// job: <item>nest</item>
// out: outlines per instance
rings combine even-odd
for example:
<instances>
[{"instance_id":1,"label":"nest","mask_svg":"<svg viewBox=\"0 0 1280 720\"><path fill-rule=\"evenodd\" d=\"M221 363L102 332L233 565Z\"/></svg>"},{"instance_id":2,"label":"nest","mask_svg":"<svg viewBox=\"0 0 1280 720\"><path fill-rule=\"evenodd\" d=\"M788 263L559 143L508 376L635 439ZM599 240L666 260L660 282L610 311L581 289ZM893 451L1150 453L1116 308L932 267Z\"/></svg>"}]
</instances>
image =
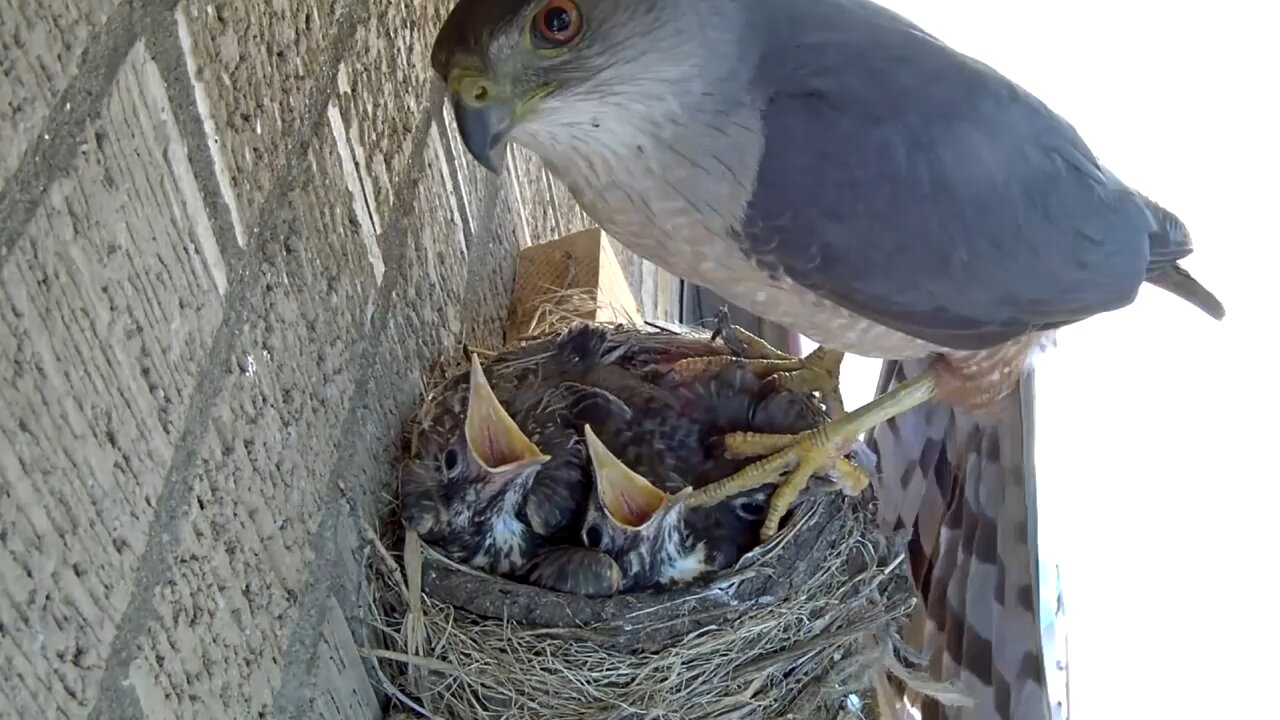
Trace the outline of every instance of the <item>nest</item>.
<instances>
[{"instance_id":1,"label":"nest","mask_svg":"<svg viewBox=\"0 0 1280 720\"><path fill-rule=\"evenodd\" d=\"M900 539L883 536L876 528L873 498L828 493L796 507L778 535L742 558L733 568L675 590L591 598L561 594L481 573L454 563L405 532L396 507L389 508L380 532L369 530L376 549L369 569L368 586L379 648L366 649L381 685L404 716L469 720L497 718L829 718L879 717L875 688L884 688L885 669L913 686L911 675L899 662L898 630L914 603ZM562 306L538 314L539 325L523 338L557 331L576 314Z\"/></svg>"}]
</instances>

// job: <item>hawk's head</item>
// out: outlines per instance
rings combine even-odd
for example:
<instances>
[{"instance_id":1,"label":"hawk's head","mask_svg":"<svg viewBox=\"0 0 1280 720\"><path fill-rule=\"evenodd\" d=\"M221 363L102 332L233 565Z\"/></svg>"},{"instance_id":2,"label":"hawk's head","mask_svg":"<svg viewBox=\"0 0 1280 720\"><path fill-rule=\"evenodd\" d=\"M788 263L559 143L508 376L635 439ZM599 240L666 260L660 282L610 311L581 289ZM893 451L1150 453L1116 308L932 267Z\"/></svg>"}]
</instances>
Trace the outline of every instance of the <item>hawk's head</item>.
<instances>
[{"instance_id":1,"label":"hawk's head","mask_svg":"<svg viewBox=\"0 0 1280 720\"><path fill-rule=\"evenodd\" d=\"M498 173L507 140L526 146L550 162L560 152L630 143L640 134L671 131L671 121L703 103L715 103L725 74L744 72L739 61L741 13L734 4L709 0L461 0L453 9L435 39L432 51L432 69L447 82L462 139L469 152L484 166Z\"/></svg>"}]
</instances>

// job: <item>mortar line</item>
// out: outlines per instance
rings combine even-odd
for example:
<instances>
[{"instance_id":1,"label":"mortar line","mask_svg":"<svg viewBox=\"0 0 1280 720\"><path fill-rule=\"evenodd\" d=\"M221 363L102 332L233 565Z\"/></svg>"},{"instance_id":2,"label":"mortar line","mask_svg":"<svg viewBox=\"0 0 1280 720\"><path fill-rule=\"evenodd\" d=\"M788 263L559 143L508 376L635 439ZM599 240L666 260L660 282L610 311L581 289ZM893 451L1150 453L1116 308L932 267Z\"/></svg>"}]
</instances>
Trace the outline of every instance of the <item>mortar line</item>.
<instances>
[{"instance_id":1,"label":"mortar line","mask_svg":"<svg viewBox=\"0 0 1280 720\"><path fill-rule=\"evenodd\" d=\"M315 575L319 568L329 567L339 551L335 544L337 522L344 513L352 509L358 513L363 508L352 508L344 501L340 479L348 475L356 454L350 448L373 441L361 419L369 410L369 391L374 381L373 372L366 372L356 380L349 398L348 408L336 435L340 438L335 461L322 485L321 520L312 536L308 580L286 644L282 680L273 699L273 714L279 718L302 717L315 680L315 669L322 617L327 599L333 594L336 578L325 574ZM354 339L352 346L362 349L353 365L371 369L384 341L391 316L391 300L409 268L403 260L409 248L410 219L415 215L414 195L421 180L432 130L436 126L430 112L423 114L415 131L410 150L411 163L393 196L391 215L381 236L386 268L391 270L379 287L373 311L365 330ZM376 695L382 695L370 677ZM344 616L350 609L343 606Z\"/></svg>"},{"instance_id":2,"label":"mortar line","mask_svg":"<svg viewBox=\"0 0 1280 720\"><path fill-rule=\"evenodd\" d=\"M177 28L175 8L171 8L165 17L152 19L143 34L146 39L150 56L158 68L165 87L174 121L185 146L187 157L204 207L225 263L229 267L238 265L246 251L238 242L231 210L217 178L214 160L206 135Z\"/></svg>"},{"instance_id":3,"label":"mortar line","mask_svg":"<svg viewBox=\"0 0 1280 720\"><path fill-rule=\"evenodd\" d=\"M123 0L100 27L91 35L78 59L75 74L56 98L42 127L27 147L17 166L0 191L0 274L5 267L52 184L70 174L78 156L80 140L88 123L99 116L125 60L141 35L141 27L148 14L175 7L177 0Z\"/></svg>"},{"instance_id":4,"label":"mortar line","mask_svg":"<svg viewBox=\"0 0 1280 720\"><path fill-rule=\"evenodd\" d=\"M207 433L213 407L229 376L224 366L231 355L232 346L260 290L263 277L258 268L271 248L279 226L284 225L290 192L297 186L296 179L309 175L308 150L326 120L323 110L333 93L339 63L351 49L357 28L368 16L367 0L356 0L336 19L331 41L323 53L312 94L307 100L304 124L285 147L285 162L262 204L262 222L250 231L252 252L247 253L229 279L222 317L198 374L194 392L183 421L180 437L167 471L127 605L112 640L90 718L116 717L126 708L140 714L139 698L129 687L129 669L146 632L158 613L154 600L157 589L173 575L173 562L169 554L190 505L199 450ZM177 23L170 12L162 21L158 16L155 21L165 24Z\"/></svg>"}]
</instances>

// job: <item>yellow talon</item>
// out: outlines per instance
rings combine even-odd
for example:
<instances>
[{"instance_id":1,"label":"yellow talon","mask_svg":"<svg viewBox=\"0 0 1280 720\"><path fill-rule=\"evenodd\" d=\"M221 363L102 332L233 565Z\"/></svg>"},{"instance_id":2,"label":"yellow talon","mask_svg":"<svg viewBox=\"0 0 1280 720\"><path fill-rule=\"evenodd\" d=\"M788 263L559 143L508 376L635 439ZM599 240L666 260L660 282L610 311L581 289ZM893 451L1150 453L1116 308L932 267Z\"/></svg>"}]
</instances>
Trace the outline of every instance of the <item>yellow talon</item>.
<instances>
[{"instance_id":1,"label":"yellow talon","mask_svg":"<svg viewBox=\"0 0 1280 720\"><path fill-rule=\"evenodd\" d=\"M912 378L860 408L813 430L793 436L744 433L726 436L726 448L740 458L756 449L754 454L773 453L732 476L692 492L686 501L692 506L711 505L742 492L773 482L784 472L789 473L773 494L761 537L767 539L777 532L781 519L815 472L824 468L832 471L841 485L851 491L860 491L871 481L866 471L844 460L843 455L863 432L934 397L936 387L934 373L926 372Z\"/></svg>"},{"instance_id":2,"label":"yellow talon","mask_svg":"<svg viewBox=\"0 0 1280 720\"><path fill-rule=\"evenodd\" d=\"M768 511L760 536L762 542L767 540L777 533L782 519L808 483L809 479L821 465L830 461L820 446L816 445L811 437L803 437L797 444L797 461L796 465L774 492L771 498Z\"/></svg>"},{"instance_id":3,"label":"yellow talon","mask_svg":"<svg viewBox=\"0 0 1280 720\"><path fill-rule=\"evenodd\" d=\"M677 362L673 368L679 374L695 374L700 371L720 369L732 363L742 363L758 377L763 378L769 387L803 393L817 392L831 418L841 417L845 411L839 388L840 367L845 354L820 345L802 359L777 350L762 339L728 321L727 311L721 308L713 338L718 337L736 355L688 359Z\"/></svg>"},{"instance_id":4,"label":"yellow talon","mask_svg":"<svg viewBox=\"0 0 1280 720\"><path fill-rule=\"evenodd\" d=\"M688 358L676 362L672 367L672 371L682 376L696 375L708 371L716 371L733 364L742 364L758 377L767 378L783 372L803 368L802 361L798 359L782 360L763 360L745 359L731 355Z\"/></svg>"},{"instance_id":5,"label":"yellow talon","mask_svg":"<svg viewBox=\"0 0 1280 720\"><path fill-rule=\"evenodd\" d=\"M777 373L765 382L796 392L817 392L832 419L843 416L845 412L843 401L839 388L840 367L845 353L819 346L804 358L797 361L799 367L790 371Z\"/></svg>"},{"instance_id":6,"label":"yellow talon","mask_svg":"<svg viewBox=\"0 0 1280 720\"><path fill-rule=\"evenodd\" d=\"M727 308L722 308L717 317L717 327L713 334L713 341L717 336L727 346L741 357L754 360L768 360L798 363L800 359L771 347L769 343L739 326L734 325L728 320Z\"/></svg>"},{"instance_id":7,"label":"yellow talon","mask_svg":"<svg viewBox=\"0 0 1280 720\"><path fill-rule=\"evenodd\" d=\"M859 494L870 485L872 478L870 471L844 457L839 457L835 463L831 473L837 483L848 495L853 496Z\"/></svg>"},{"instance_id":8,"label":"yellow talon","mask_svg":"<svg viewBox=\"0 0 1280 720\"><path fill-rule=\"evenodd\" d=\"M776 434L745 432L735 432L724 435L725 457L731 459L740 459L768 455L782 450L794 444L800 435L788 434Z\"/></svg>"},{"instance_id":9,"label":"yellow talon","mask_svg":"<svg viewBox=\"0 0 1280 720\"><path fill-rule=\"evenodd\" d=\"M812 462L814 466L808 475L796 473L810 463L803 462L791 471L775 493L771 502L771 512L765 523L766 538L776 532L778 522L805 487L810 476L816 474L827 476L848 495L853 496L863 491L871 483L871 476L868 470L840 455ZM724 438L725 457L735 459L765 456L781 452L805 442L813 457L820 457L822 448L813 445L813 438L802 435L739 432L727 434Z\"/></svg>"}]
</instances>

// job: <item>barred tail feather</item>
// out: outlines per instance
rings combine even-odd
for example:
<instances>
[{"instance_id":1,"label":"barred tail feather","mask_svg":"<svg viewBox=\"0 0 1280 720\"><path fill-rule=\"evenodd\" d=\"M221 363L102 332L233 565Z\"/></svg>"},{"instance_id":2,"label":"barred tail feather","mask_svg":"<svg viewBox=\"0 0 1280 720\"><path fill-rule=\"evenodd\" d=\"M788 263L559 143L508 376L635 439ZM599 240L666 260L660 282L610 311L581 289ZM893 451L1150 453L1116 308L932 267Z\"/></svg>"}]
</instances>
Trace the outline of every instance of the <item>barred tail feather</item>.
<instances>
[{"instance_id":1,"label":"barred tail feather","mask_svg":"<svg viewBox=\"0 0 1280 720\"><path fill-rule=\"evenodd\" d=\"M1033 370L1027 369L1018 386L991 414L978 418L931 401L876 427L872 439L882 467L877 487L883 530L911 530L909 550L913 578L921 597L907 641L925 654L933 681L957 683L972 705L944 705L930 698L909 698L920 708L922 720L1060 720L1051 710L1040 623L1034 458ZM926 369L927 361L886 361L878 393Z\"/></svg>"}]
</instances>

